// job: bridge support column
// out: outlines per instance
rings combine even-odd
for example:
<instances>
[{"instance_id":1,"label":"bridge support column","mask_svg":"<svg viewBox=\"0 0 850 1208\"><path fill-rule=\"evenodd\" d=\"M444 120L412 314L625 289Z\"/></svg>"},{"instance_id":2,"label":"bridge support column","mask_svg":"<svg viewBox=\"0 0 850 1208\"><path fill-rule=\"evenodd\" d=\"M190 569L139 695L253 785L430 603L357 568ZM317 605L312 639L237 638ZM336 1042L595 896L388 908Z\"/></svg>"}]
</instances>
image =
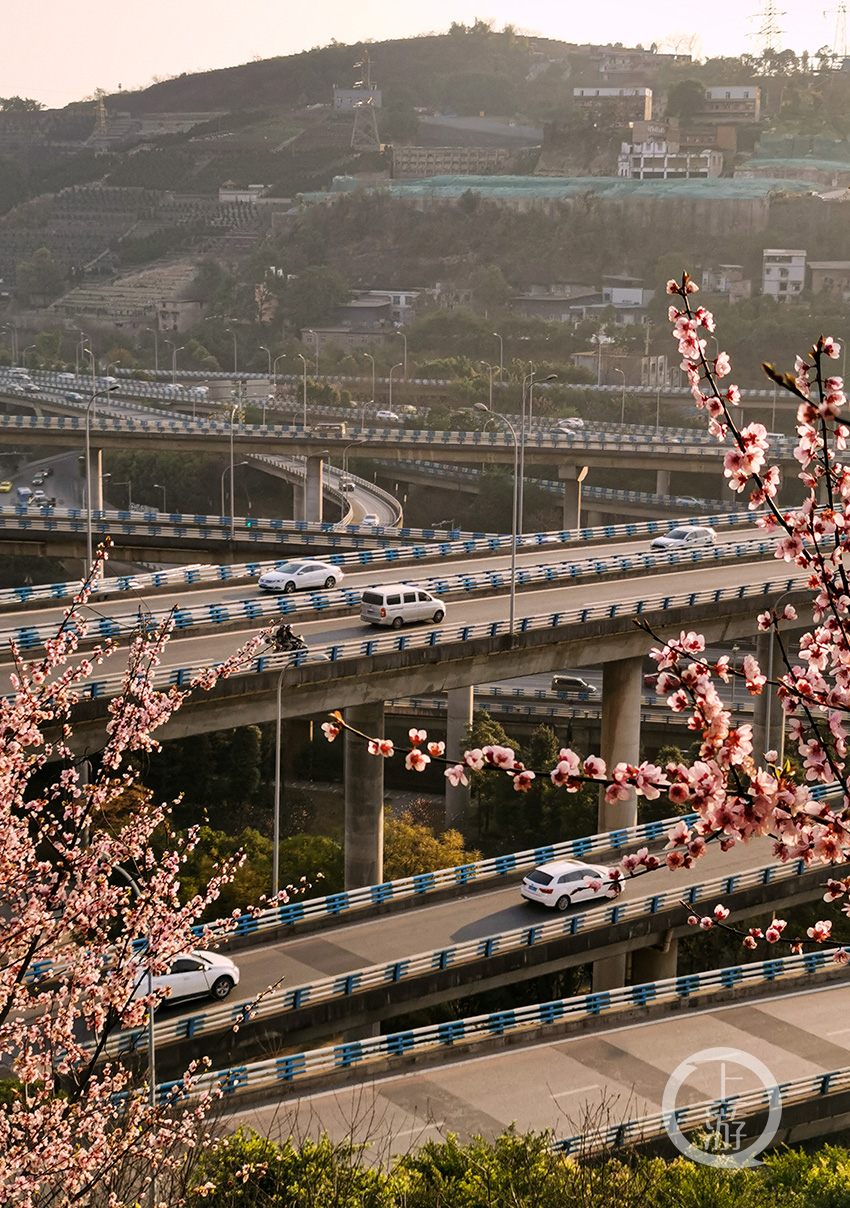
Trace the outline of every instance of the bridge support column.
<instances>
[{"instance_id":1,"label":"bridge support column","mask_svg":"<svg viewBox=\"0 0 850 1208\"><path fill-rule=\"evenodd\" d=\"M587 474L589 468L573 465L561 465L558 472L560 478L564 483L563 508L563 529L573 531L579 529L581 525L581 485Z\"/></svg>"},{"instance_id":2,"label":"bridge support column","mask_svg":"<svg viewBox=\"0 0 850 1208\"><path fill-rule=\"evenodd\" d=\"M383 880L383 812L384 790L383 757L369 755L365 741L346 732L344 739L344 777L345 799L344 854L345 888L352 889L379 883ZM382 737L384 726L384 706L382 702L347 707L344 715L347 723L358 730L371 736Z\"/></svg>"},{"instance_id":3,"label":"bridge support column","mask_svg":"<svg viewBox=\"0 0 850 1208\"><path fill-rule=\"evenodd\" d=\"M660 469L656 471L656 493L660 495L670 495L670 485L671 471Z\"/></svg>"},{"instance_id":4,"label":"bridge support column","mask_svg":"<svg viewBox=\"0 0 850 1208\"><path fill-rule=\"evenodd\" d=\"M102 449L98 448L90 451L91 470L92 474L91 495L93 510L102 511L104 506L103 491Z\"/></svg>"},{"instance_id":5,"label":"bridge support column","mask_svg":"<svg viewBox=\"0 0 850 1208\"><path fill-rule=\"evenodd\" d=\"M315 455L306 457L306 478L304 490L304 514L303 519L308 521L321 522L322 518L323 494L323 458Z\"/></svg>"},{"instance_id":6,"label":"bridge support column","mask_svg":"<svg viewBox=\"0 0 850 1208\"><path fill-rule=\"evenodd\" d=\"M461 757L465 742L467 731L473 720L473 685L447 690L447 757L453 760ZM445 797L445 818L446 826L456 828L465 834L465 829L470 820L470 791L468 786L452 785L447 779Z\"/></svg>"},{"instance_id":7,"label":"bridge support column","mask_svg":"<svg viewBox=\"0 0 850 1208\"><path fill-rule=\"evenodd\" d=\"M592 510L585 510L581 517L581 526L585 528L594 528L601 527L606 523L602 512Z\"/></svg>"},{"instance_id":8,"label":"bridge support column","mask_svg":"<svg viewBox=\"0 0 850 1208\"><path fill-rule=\"evenodd\" d=\"M768 750L780 751L784 717L780 702L774 691L766 685L761 694L753 698L754 704L753 733L753 754L757 762L761 761L763 753ZM765 632L759 631L757 638L755 656L761 671L769 680L777 678L783 669L781 665L781 656L772 631Z\"/></svg>"},{"instance_id":9,"label":"bridge support column","mask_svg":"<svg viewBox=\"0 0 850 1208\"><path fill-rule=\"evenodd\" d=\"M305 508L305 494L306 488L304 482L295 482L292 487L293 493L293 520L298 521L302 521L306 519Z\"/></svg>"},{"instance_id":10,"label":"bridge support column","mask_svg":"<svg viewBox=\"0 0 850 1208\"><path fill-rule=\"evenodd\" d=\"M619 762L638 763L640 748L640 719L642 672L642 657L634 657L603 663L601 747L600 753L609 770ZM604 788L599 788L598 827L599 832L635 825L637 818L636 796L632 791L626 800L610 805L606 802ZM593 962L593 988L595 992L624 986L626 977L626 953Z\"/></svg>"},{"instance_id":11,"label":"bridge support column","mask_svg":"<svg viewBox=\"0 0 850 1208\"><path fill-rule=\"evenodd\" d=\"M636 985L675 977L677 973L677 964L678 942L670 932L659 938L658 944L632 951L631 978L632 984Z\"/></svg>"}]
</instances>

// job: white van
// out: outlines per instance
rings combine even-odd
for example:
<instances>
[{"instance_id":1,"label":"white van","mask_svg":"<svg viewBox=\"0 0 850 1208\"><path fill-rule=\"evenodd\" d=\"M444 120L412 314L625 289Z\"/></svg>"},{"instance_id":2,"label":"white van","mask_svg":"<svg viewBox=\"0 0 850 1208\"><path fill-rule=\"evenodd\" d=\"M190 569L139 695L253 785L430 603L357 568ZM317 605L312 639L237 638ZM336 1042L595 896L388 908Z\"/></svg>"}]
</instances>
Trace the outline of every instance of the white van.
<instances>
[{"instance_id":1,"label":"white van","mask_svg":"<svg viewBox=\"0 0 850 1208\"><path fill-rule=\"evenodd\" d=\"M423 589L409 584L393 584L365 589L361 598L361 620L376 626L388 626L399 630L405 623L429 621L438 624L443 620L446 611L444 602Z\"/></svg>"}]
</instances>

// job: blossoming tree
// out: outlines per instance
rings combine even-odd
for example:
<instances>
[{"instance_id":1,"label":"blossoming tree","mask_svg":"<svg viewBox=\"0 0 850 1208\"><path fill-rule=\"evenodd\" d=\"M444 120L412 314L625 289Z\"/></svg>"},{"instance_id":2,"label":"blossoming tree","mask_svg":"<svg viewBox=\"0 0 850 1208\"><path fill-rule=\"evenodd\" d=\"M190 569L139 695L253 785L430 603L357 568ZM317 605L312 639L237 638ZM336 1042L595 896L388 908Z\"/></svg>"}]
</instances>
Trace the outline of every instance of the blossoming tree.
<instances>
[{"instance_id":1,"label":"blossoming tree","mask_svg":"<svg viewBox=\"0 0 850 1208\"><path fill-rule=\"evenodd\" d=\"M204 891L183 904L178 897L181 864L195 840L170 837L167 810L139 791L131 756L158 748L156 734L193 691L207 689L251 660L259 636L221 666L204 672L184 688L157 689L154 676L171 626L139 634L132 640L120 690L110 704L105 737L88 772L74 738L72 715L95 668L115 657L115 645L97 645L83 654L80 644L86 639L85 605L102 574L106 551L101 549L89 575L41 657L26 662L13 646L12 695L0 698L0 1057L6 1082L0 1101L0 1205L46 1206L137 1203L153 1171L175 1161L192 1141L209 1100L200 1100L188 1111L173 1100L155 1104L130 1067L104 1060L104 1045L117 1029L140 1026L148 1010L147 975L163 974L176 953L212 942L209 930L198 934L191 929L236 866L224 866ZM131 794L133 810L115 810Z\"/></svg>"},{"instance_id":2,"label":"blossoming tree","mask_svg":"<svg viewBox=\"0 0 850 1208\"><path fill-rule=\"evenodd\" d=\"M724 445L724 474L736 494L749 489L749 506L759 527L776 536L776 556L800 568L800 588L812 591L813 625L793 648L782 627L797 620L795 608L768 609L758 616L757 629L772 634L779 650L779 673L770 679L751 654L737 670L726 655L710 663L702 636L692 631L661 643L650 652L656 664L655 688L673 711L688 714L687 727L701 738L698 757L690 767L680 763L606 766L601 759L562 748L555 768L525 769L511 748L487 746L447 759L443 743L429 742L425 731L413 729L404 755L407 769L420 772L433 760L442 761L451 784L468 784L470 774L499 771L512 777L514 789L521 795L540 774L570 793L593 781L603 786L607 802L625 800L631 791L650 801L666 795L672 806L698 815L693 827L681 822L669 831L666 855L660 860L646 849L627 856L610 874L613 880L667 868L689 867L714 844L724 851L756 837L771 837L775 858L824 865L825 901L834 902L850 897L850 876L840 872L850 856L850 796L845 770L850 691L850 585L844 559L850 548L850 522L845 515L845 502L850 496L850 467L841 460L849 438L843 380L828 369L841 350L833 337L820 336L805 358L797 356L793 375L763 365L768 377L798 400L796 458L805 495L798 508L779 508L780 467L768 463L769 441L764 424L736 422L741 393L736 385L721 385L732 369L726 352L707 357L705 334L716 330L712 313L691 301L698 287L687 276L668 282L669 316L696 406L708 414L708 431ZM736 725L716 686L739 676L752 696L776 693L804 769L803 778L774 751L756 751L751 724ZM740 934L747 949L782 940L796 950L831 939L832 920L819 920L805 938L784 936L786 922L775 918L767 927ZM688 920L704 929L728 925L729 910L719 902L712 915ZM389 740L363 735L372 754L389 758L395 751ZM347 725L337 712L323 728L330 741ZM828 801L813 794L814 786L834 785ZM849 955L841 948L835 959L846 963Z\"/></svg>"}]
</instances>

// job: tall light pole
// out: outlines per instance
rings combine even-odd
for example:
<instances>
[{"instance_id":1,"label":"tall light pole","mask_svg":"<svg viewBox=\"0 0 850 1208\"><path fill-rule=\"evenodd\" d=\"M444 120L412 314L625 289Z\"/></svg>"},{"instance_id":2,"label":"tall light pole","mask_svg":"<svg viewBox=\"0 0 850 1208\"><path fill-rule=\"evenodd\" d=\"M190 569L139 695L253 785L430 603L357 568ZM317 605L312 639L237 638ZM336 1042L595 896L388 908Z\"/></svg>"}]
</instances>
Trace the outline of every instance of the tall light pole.
<instances>
[{"instance_id":1,"label":"tall light pole","mask_svg":"<svg viewBox=\"0 0 850 1208\"><path fill-rule=\"evenodd\" d=\"M267 352L268 362L268 375L271 380L272 377L272 355L270 351L267 346L259 346L259 350Z\"/></svg>"},{"instance_id":2,"label":"tall light pole","mask_svg":"<svg viewBox=\"0 0 850 1208\"><path fill-rule=\"evenodd\" d=\"M154 335L154 369L157 373L159 368L158 345L158 332L157 328L146 329Z\"/></svg>"},{"instance_id":3,"label":"tall light pole","mask_svg":"<svg viewBox=\"0 0 850 1208\"><path fill-rule=\"evenodd\" d=\"M392 397L393 377L393 373L395 369L402 367L403 363L397 363L391 367L389 374L389 398L388 405L390 412L392 409Z\"/></svg>"},{"instance_id":4,"label":"tall light pole","mask_svg":"<svg viewBox=\"0 0 850 1208\"><path fill-rule=\"evenodd\" d=\"M302 360L303 372L303 417L302 426L306 433L307 425L307 362L306 357L300 353L296 355Z\"/></svg>"},{"instance_id":5,"label":"tall light pole","mask_svg":"<svg viewBox=\"0 0 850 1208\"><path fill-rule=\"evenodd\" d=\"M623 370L618 367L614 366L613 370L621 375L622 379L621 412L621 424L624 424L625 408L625 400L626 376Z\"/></svg>"},{"instance_id":6,"label":"tall light pole","mask_svg":"<svg viewBox=\"0 0 850 1208\"><path fill-rule=\"evenodd\" d=\"M95 386L93 386L91 398L85 409L85 453L87 536L87 563L86 574L90 573L93 561L92 516L91 461L90 434L92 408L96 401L98 394ZM110 387L102 392L107 397L114 387Z\"/></svg>"},{"instance_id":7,"label":"tall light pole","mask_svg":"<svg viewBox=\"0 0 850 1208\"><path fill-rule=\"evenodd\" d=\"M523 377L522 386L522 426L519 459L519 477L518 494L519 498L518 511L518 531L521 535L524 530L524 488L525 466L525 449L531 426L533 402L533 386L536 374L534 369ZM541 381L548 382L556 379L557 375L553 373L546 376Z\"/></svg>"},{"instance_id":8,"label":"tall light pole","mask_svg":"<svg viewBox=\"0 0 850 1208\"><path fill-rule=\"evenodd\" d=\"M234 376L238 373L237 359L237 339L235 330L231 329L225 329L233 338L233 370Z\"/></svg>"},{"instance_id":9,"label":"tall light pole","mask_svg":"<svg viewBox=\"0 0 850 1208\"><path fill-rule=\"evenodd\" d=\"M31 344L25 348L22 354L21 358L23 367L26 368L26 357L28 352L36 348L38 346L35 344Z\"/></svg>"},{"instance_id":10,"label":"tall light pole","mask_svg":"<svg viewBox=\"0 0 850 1208\"><path fill-rule=\"evenodd\" d=\"M506 416L493 411L483 402L474 403L474 409L490 412L494 417L502 421L511 433L514 449L514 460L512 506L512 525L511 558L509 605L509 632L513 635L515 623L516 563L518 536L518 444L516 428Z\"/></svg>"},{"instance_id":11,"label":"tall light pole","mask_svg":"<svg viewBox=\"0 0 850 1208\"><path fill-rule=\"evenodd\" d=\"M479 364L486 366L489 372L489 398L488 409L492 412L493 404L493 365L485 361L480 361Z\"/></svg>"},{"instance_id":12,"label":"tall light pole","mask_svg":"<svg viewBox=\"0 0 850 1208\"><path fill-rule=\"evenodd\" d=\"M408 343L406 334L397 328L396 334L402 338L404 342L403 374L404 379L407 380L408 372Z\"/></svg>"},{"instance_id":13,"label":"tall light pole","mask_svg":"<svg viewBox=\"0 0 850 1208\"><path fill-rule=\"evenodd\" d=\"M230 474L230 504L231 540L234 535L234 526L233 521L235 505L234 500L234 469L249 464L249 461L244 460L234 464L231 451L231 459L230 464L225 466L221 476L221 514L223 518L226 514L224 510L225 502L224 480L229 470Z\"/></svg>"},{"instance_id":14,"label":"tall light pole","mask_svg":"<svg viewBox=\"0 0 850 1208\"><path fill-rule=\"evenodd\" d=\"M306 334L313 336L315 344L315 370L316 376L318 379L319 371L319 335L312 329L306 329Z\"/></svg>"},{"instance_id":15,"label":"tall light pole","mask_svg":"<svg viewBox=\"0 0 850 1208\"><path fill-rule=\"evenodd\" d=\"M154 489L160 489L162 492L162 512L165 513L167 512L166 501L166 486L161 484L153 484Z\"/></svg>"},{"instance_id":16,"label":"tall light pole","mask_svg":"<svg viewBox=\"0 0 850 1208\"><path fill-rule=\"evenodd\" d=\"M176 384L177 358L178 353L183 350L185 346L180 346L173 349L172 356L172 385Z\"/></svg>"},{"instance_id":17,"label":"tall light pole","mask_svg":"<svg viewBox=\"0 0 850 1208\"><path fill-rule=\"evenodd\" d=\"M503 374L503 337L497 332L493 332L492 335L499 340L500 349L499 368L500 381Z\"/></svg>"},{"instance_id":18,"label":"tall light pole","mask_svg":"<svg viewBox=\"0 0 850 1208\"><path fill-rule=\"evenodd\" d=\"M375 360L373 355L368 353L364 353L371 363L372 382L371 401L374 405L375 397L375 383L376 379L375 374Z\"/></svg>"}]
</instances>

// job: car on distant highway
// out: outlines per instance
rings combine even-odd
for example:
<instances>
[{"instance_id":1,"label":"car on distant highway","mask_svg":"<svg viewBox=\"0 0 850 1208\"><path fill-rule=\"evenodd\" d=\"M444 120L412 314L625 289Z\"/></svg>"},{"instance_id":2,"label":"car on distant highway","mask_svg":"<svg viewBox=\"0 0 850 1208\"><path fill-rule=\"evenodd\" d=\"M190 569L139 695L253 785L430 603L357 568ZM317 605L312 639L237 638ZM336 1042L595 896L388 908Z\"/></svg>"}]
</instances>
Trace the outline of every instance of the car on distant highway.
<instances>
[{"instance_id":1,"label":"car on distant highway","mask_svg":"<svg viewBox=\"0 0 850 1208\"><path fill-rule=\"evenodd\" d=\"M84 396L77 392L66 392L64 396L65 400L71 402L81 402L85 401Z\"/></svg>"},{"instance_id":2,"label":"car on distant highway","mask_svg":"<svg viewBox=\"0 0 850 1208\"><path fill-rule=\"evenodd\" d=\"M31 502L39 506L46 504L46 496L44 491L39 488L32 493Z\"/></svg>"},{"instance_id":3,"label":"car on distant highway","mask_svg":"<svg viewBox=\"0 0 850 1208\"><path fill-rule=\"evenodd\" d=\"M365 515L360 522L361 525L373 527L380 525L380 519L377 514L371 513Z\"/></svg>"},{"instance_id":4,"label":"car on distant highway","mask_svg":"<svg viewBox=\"0 0 850 1208\"><path fill-rule=\"evenodd\" d=\"M440 623L445 617L446 606L442 600L413 584L401 584L397 583L369 588L363 591L361 598L361 619L369 624L400 629L405 623L426 622Z\"/></svg>"},{"instance_id":5,"label":"car on distant highway","mask_svg":"<svg viewBox=\"0 0 850 1208\"><path fill-rule=\"evenodd\" d=\"M617 897L623 887L619 879L613 879L607 866L573 861L553 861L539 866L523 878L520 891L523 898L563 912L575 903Z\"/></svg>"},{"instance_id":6,"label":"car on distant highway","mask_svg":"<svg viewBox=\"0 0 850 1208\"><path fill-rule=\"evenodd\" d=\"M45 480L45 475L43 471L39 471L35 473L32 479L32 485L38 487L42 486Z\"/></svg>"},{"instance_id":7,"label":"car on distant highway","mask_svg":"<svg viewBox=\"0 0 850 1208\"><path fill-rule=\"evenodd\" d=\"M571 416L559 420L557 426L560 428L582 428L585 426L585 422L583 418L576 416Z\"/></svg>"},{"instance_id":8,"label":"car on distant highway","mask_svg":"<svg viewBox=\"0 0 850 1208\"><path fill-rule=\"evenodd\" d=\"M657 551L685 550L712 546L716 543L716 534L713 528L706 526L678 526L667 533L654 538L650 545L650 550Z\"/></svg>"},{"instance_id":9,"label":"car on distant highway","mask_svg":"<svg viewBox=\"0 0 850 1208\"><path fill-rule=\"evenodd\" d=\"M398 414L390 410L378 410L375 415L375 419L386 421L398 421L400 417Z\"/></svg>"},{"instance_id":10,"label":"car on distant highway","mask_svg":"<svg viewBox=\"0 0 850 1208\"><path fill-rule=\"evenodd\" d=\"M188 998L209 997L221 1002L227 998L240 978L240 971L235 962L223 954L212 951L191 950L173 958L168 971L164 974L152 977L151 988L155 991L167 991L167 1001L172 1002ZM146 974L141 973L134 994L135 999L148 993L148 980Z\"/></svg>"},{"instance_id":11,"label":"car on distant highway","mask_svg":"<svg viewBox=\"0 0 850 1208\"><path fill-rule=\"evenodd\" d=\"M580 676L562 673L557 673L552 677L551 687L553 691L564 693L575 693L593 696L598 695L598 689Z\"/></svg>"},{"instance_id":12,"label":"car on distant highway","mask_svg":"<svg viewBox=\"0 0 850 1208\"><path fill-rule=\"evenodd\" d=\"M345 481L341 483L341 490L346 493L353 492L356 488L356 484L351 481Z\"/></svg>"},{"instance_id":13,"label":"car on distant highway","mask_svg":"<svg viewBox=\"0 0 850 1208\"><path fill-rule=\"evenodd\" d=\"M288 562L275 569L264 572L259 578L258 586L265 591L289 594L295 591L322 588L329 590L338 586L344 577L343 569L328 563L316 560L301 560Z\"/></svg>"},{"instance_id":14,"label":"car on distant highway","mask_svg":"<svg viewBox=\"0 0 850 1208\"><path fill-rule=\"evenodd\" d=\"M0 481L0 493L10 493L12 489L12 482L8 480Z\"/></svg>"}]
</instances>

